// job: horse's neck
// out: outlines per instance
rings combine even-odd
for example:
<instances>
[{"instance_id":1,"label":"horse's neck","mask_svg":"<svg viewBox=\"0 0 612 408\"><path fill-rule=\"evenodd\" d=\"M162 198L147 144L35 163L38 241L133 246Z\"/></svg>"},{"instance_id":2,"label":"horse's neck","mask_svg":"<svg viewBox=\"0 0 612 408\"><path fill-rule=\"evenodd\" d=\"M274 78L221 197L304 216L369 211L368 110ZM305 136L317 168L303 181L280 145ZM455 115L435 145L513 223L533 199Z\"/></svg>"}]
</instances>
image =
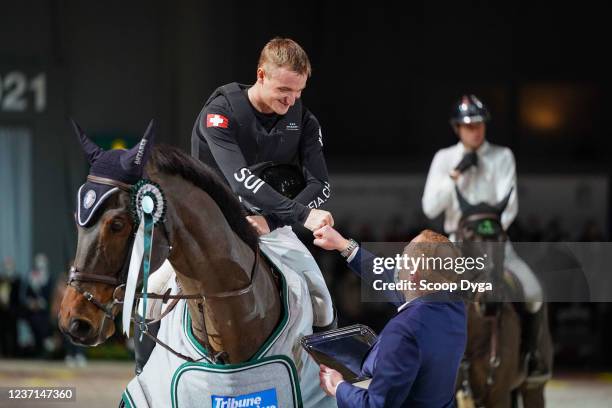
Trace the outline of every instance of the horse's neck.
<instances>
[{"instance_id":1,"label":"horse's neck","mask_svg":"<svg viewBox=\"0 0 612 408\"><path fill-rule=\"evenodd\" d=\"M215 351L225 351L231 363L245 361L257 351L276 326L280 315L280 300L269 269L263 262L259 262L251 290L245 294L220 298L214 296L247 288L251 283L251 276L256 254L236 234L230 227L218 206L209 195L176 177L168 177L160 181L168 199L168 222L173 238L170 259L185 294L212 295L205 300L188 300L194 335L206 346L207 341Z\"/></svg>"}]
</instances>

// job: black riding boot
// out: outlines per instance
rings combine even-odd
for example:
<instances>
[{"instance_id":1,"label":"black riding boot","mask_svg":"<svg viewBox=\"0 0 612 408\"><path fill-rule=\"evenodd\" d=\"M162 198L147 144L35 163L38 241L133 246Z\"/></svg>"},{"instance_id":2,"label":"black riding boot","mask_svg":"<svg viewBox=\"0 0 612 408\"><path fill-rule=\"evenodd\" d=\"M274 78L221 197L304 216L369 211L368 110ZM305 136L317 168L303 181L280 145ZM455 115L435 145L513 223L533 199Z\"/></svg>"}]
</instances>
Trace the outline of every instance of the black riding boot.
<instances>
[{"instance_id":1,"label":"black riding boot","mask_svg":"<svg viewBox=\"0 0 612 408\"><path fill-rule=\"evenodd\" d=\"M551 375L551 367L549 367L545 357L540 349L540 338L542 330L542 325L546 323L543 318L545 311L543 306L540 310L534 313L524 312L522 328L523 330L522 343L524 355L527 355L527 381L533 383L543 382L549 379Z\"/></svg>"}]
</instances>

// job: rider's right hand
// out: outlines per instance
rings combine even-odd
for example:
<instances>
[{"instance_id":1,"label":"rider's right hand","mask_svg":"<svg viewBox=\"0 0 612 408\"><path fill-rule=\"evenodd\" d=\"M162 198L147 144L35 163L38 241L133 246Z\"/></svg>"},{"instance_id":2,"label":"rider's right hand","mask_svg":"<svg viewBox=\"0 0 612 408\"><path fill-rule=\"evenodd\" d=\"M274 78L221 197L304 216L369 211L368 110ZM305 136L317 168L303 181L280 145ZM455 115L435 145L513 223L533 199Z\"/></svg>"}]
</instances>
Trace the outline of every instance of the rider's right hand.
<instances>
[{"instance_id":1,"label":"rider's right hand","mask_svg":"<svg viewBox=\"0 0 612 408\"><path fill-rule=\"evenodd\" d=\"M323 210L316 209L312 209L309 214L303 226L311 231L314 231L327 225L332 226L334 225L334 221L331 213L327 211Z\"/></svg>"},{"instance_id":2,"label":"rider's right hand","mask_svg":"<svg viewBox=\"0 0 612 408\"><path fill-rule=\"evenodd\" d=\"M473 166L478 166L478 156L476 152L474 151L470 151L465 153L462 159L455 168L454 170L460 173L464 172L468 169Z\"/></svg>"},{"instance_id":3,"label":"rider's right hand","mask_svg":"<svg viewBox=\"0 0 612 408\"><path fill-rule=\"evenodd\" d=\"M458 170L454 169L449 174L450 177L456 182L461 174Z\"/></svg>"}]
</instances>

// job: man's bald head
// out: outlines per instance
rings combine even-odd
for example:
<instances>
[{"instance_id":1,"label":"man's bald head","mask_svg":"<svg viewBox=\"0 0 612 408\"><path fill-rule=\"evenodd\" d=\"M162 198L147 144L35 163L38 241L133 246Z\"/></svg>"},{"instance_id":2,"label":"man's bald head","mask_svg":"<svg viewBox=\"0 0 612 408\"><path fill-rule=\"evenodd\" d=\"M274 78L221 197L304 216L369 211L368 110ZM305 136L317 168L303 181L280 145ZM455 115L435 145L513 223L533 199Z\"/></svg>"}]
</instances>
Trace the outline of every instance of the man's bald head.
<instances>
[{"instance_id":1,"label":"man's bald head","mask_svg":"<svg viewBox=\"0 0 612 408\"><path fill-rule=\"evenodd\" d=\"M428 229L425 229L414 238L411 243L429 243L436 244L441 243L439 244L447 243L445 244L451 243L449 239L445 236ZM410 244L404 249L408 248Z\"/></svg>"},{"instance_id":2,"label":"man's bald head","mask_svg":"<svg viewBox=\"0 0 612 408\"><path fill-rule=\"evenodd\" d=\"M404 248L403 255L414 259L419 258L439 258L445 260L449 258L454 259L460 256L460 252L446 236L427 229L420 233ZM424 279L430 282L455 282L459 276L453 271L441 268L431 267L422 267L415 271L408 271L402 268L399 272L399 278L404 280L417 281Z\"/></svg>"}]
</instances>

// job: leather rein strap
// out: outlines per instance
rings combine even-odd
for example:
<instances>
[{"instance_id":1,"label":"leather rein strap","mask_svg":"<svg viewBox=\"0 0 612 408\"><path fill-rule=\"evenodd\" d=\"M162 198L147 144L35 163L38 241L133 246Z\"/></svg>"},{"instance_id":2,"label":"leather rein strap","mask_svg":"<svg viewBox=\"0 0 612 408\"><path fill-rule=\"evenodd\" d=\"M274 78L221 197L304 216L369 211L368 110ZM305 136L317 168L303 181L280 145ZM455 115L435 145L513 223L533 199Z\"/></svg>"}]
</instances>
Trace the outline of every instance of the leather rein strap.
<instances>
[{"instance_id":1,"label":"leather rein strap","mask_svg":"<svg viewBox=\"0 0 612 408\"><path fill-rule=\"evenodd\" d=\"M200 299L204 301L207 299L220 299L240 296L249 293L253 287L253 282L259 259L259 249L256 250L249 284L244 288L238 290L228 291L210 295L196 294L185 295L180 293L172 296L169 288L164 294L148 293L147 296L152 299L161 299L164 304L171 299L173 300L163 313L155 320L144 322L133 315L131 319L134 323L139 325L142 333L159 345L171 353L180 358L190 362L200 361L203 358L196 360L177 351L162 341L156 336L149 333L148 326L159 322L172 311L181 299ZM213 348L208 339L209 335L206 326L205 315L202 304L197 304L202 318L202 329L204 336L203 340L205 349L207 350L210 358L216 365L228 354L224 351L213 353ZM138 293L135 297L142 298L144 294Z\"/></svg>"}]
</instances>

